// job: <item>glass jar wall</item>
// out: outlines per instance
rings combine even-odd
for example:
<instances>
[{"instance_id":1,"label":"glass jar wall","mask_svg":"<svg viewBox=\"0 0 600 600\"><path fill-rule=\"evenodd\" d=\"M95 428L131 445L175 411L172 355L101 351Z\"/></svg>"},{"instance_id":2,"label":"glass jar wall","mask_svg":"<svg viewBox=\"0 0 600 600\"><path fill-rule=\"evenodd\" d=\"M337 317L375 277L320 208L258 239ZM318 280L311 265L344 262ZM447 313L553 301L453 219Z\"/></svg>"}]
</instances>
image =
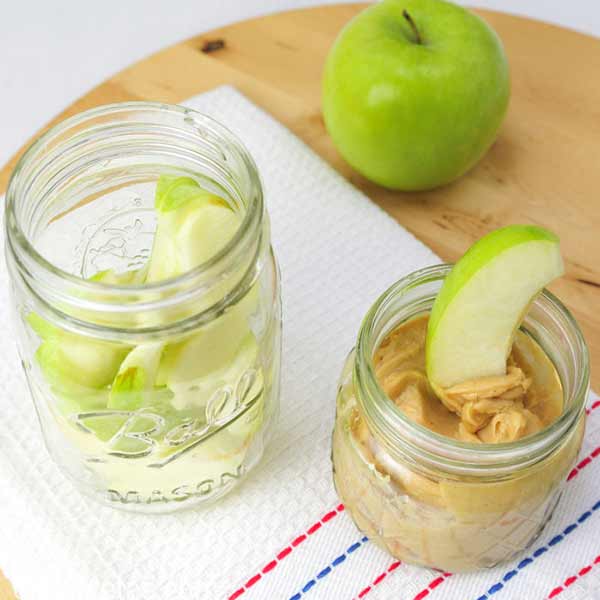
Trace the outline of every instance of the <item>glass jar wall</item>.
<instances>
[{"instance_id":1,"label":"glass jar wall","mask_svg":"<svg viewBox=\"0 0 600 600\"><path fill-rule=\"evenodd\" d=\"M128 103L100 107L62 122L36 141L17 165L7 191L6 218L7 255L19 350L49 453L80 490L119 508L148 512L169 511L218 498L240 481L260 460L278 412L281 313L278 270L270 242L269 223L256 166L243 146L228 130L210 118L182 107L151 103ZM161 255L167 277L149 278L156 225L155 195L164 179L183 178L224 202L240 222L230 240L219 240L219 250L189 269L168 277L174 258ZM217 234L209 227L207 239Z\"/></svg>"}]
</instances>

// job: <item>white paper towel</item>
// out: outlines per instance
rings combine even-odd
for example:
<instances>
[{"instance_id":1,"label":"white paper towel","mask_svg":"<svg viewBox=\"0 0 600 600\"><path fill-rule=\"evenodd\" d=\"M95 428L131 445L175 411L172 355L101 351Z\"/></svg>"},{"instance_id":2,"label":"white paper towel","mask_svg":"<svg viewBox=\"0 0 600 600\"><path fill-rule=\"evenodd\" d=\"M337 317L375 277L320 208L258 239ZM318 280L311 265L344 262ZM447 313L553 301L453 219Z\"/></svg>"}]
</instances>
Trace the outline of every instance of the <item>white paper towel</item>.
<instances>
[{"instance_id":1,"label":"white paper towel","mask_svg":"<svg viewBox=\"0 0 600 600\"><path fill-rule=\"evenodd\" d=\"M600 548L595 538L600 532L600 492L592 483L600 468L594 450L600 443L600 409L591 411L580 471L571 480L557 515L533 549L548 548L527 562L528 553L508 565L473 575L453 576L398 564L361 536L340 506L331 482L330 439L334 415L336 381L347 352L353 345L361 319L376 297L395 280L418 268L439 262L435 255L342 178L291 133L231 88L220 88L184 103L222 121L239 135L254 156L264 181L274 243L282 271L284 322L281 415L276 434L259 469L239 489L211 508L164 516L139 516L101 507L81 496L56 468L46 453L12 340L5 337L0 359L0 564L23 600L192 600L238 598L245 600L358 598L408 600L425 598L476 599L482 596L507 600L544 598L560 585L563 599L600 599L600 566L593 565ZM8 323L6 281L1 281L0 318Z\"/></svg>"}]
</instances>

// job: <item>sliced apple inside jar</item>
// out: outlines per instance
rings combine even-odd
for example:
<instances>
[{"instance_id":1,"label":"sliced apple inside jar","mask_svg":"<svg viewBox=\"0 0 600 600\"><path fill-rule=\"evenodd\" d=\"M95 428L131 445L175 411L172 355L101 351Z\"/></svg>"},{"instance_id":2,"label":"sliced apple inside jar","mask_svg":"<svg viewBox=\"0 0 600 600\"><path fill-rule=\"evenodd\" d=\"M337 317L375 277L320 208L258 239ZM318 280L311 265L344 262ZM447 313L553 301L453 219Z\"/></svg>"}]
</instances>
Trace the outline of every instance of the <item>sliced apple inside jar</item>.
<instances>
[{"instance_id":1,"label":"sliced apple inside jar","mask_svg":"<svg viewBox=\"0 0 600 600\"><path fill-rule=\"evenodd\" d=\"M146 451L150 440L159 444L158 458L165 459L194 444L195 440L204 436L207 440L195 451L206 459L239 462L263 418L263 408L260 396L263 384L261 371L258 367L258 345L249 325L258 302L258 288L256 284L242 299L230 306L217 318L184 337L130 346L101 341L61 330L34 313L28 316L28 323L42 340L35 357L63 413L67 416L78 414L80 428L95 435L99 442L110 443L112 452L134 455ZM204 189L192 178L162 176L158 181L155 196L155 207L158 219L153 246L148 263L139 270L119 273L111 269L96 273L89 280L104 284L128 286L159 282L182 274L208 261L226 246L239 228L241 219L222 198ZM225 281L194 306L197 311L211 306L227 291ZM184 310L183 314L161 313L165 321L191 316ZM156 320L146 323L143 315L135 318L135 325L161 325ZM97 298L102 299L104 292L99 288Z\"/></svg>"}]
</instances>

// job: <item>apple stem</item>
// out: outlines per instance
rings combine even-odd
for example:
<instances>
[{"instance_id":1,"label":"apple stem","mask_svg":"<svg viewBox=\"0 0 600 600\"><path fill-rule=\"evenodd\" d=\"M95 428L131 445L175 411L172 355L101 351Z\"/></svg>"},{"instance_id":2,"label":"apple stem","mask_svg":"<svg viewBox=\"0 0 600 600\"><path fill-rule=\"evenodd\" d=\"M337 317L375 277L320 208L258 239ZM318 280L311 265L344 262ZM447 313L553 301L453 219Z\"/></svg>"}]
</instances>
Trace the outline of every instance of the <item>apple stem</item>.
<instances>
[{"instance_id":1,"label":"apple stem","mask_svg":"<svg viewBox=\"0 0 600 600\"><path fill-rule=\"evenodd\" d=\"M423 42L419 31L413 19L410 15L406 9L403 9L403 17L407 20L415 36L417 44L422 44Z\"/></svg>"}]
</instances>

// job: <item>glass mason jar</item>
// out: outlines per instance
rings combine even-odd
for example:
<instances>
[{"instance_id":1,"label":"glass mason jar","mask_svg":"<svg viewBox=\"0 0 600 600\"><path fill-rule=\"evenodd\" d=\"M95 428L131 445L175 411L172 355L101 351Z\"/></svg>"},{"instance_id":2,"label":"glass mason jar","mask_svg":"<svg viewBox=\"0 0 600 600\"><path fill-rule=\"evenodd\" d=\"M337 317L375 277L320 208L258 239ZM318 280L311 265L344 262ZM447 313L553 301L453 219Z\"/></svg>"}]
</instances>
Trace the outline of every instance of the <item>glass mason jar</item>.
<instances>
[{"instance_id":1,"label":"glass mason jar","mask_svg":"<svg viewBox=\"0 0 600 600\"><path fill-rule=\"evenodd\" d=\"M429 312L450 266L442 265L420 270L397 282L380 297L366 315L358 335L357 345L346 361L339 384L332 456L336 489L357 527L381 547L402 561L453 572L491 567L528 547L540 533L552 514L581 445L585 419L585 402L589 388L588 352L579 328L566 308L546 290L534 301L523 322L522 329L539 343L553 362L559 374L564 389L564 409L558 420L540 432L512 443L486 444L460 442L438 434L410 420L385 394L377 382L372 359L375 351L388 333L405 320Z\"/></svg>"},{"instance_id":2,"label":"glass mason jar","mask_svg":"<svg viewBox=\"0 0 600 600\"><path fill-rule=\"evenodd\" d=\"M80 490L115 507L142 512L164 512L217 499L237 484L260 460L278 413L281 314L278 270L271 246L269 224L256 165L239 140L221 124L190 109L156 103L136 102L99 107L64 121L39 138L19 161L8 187L6 207L6 250L19 351L49 453ZM154 192L159 175L191 177L205 189L223 198L239 216L241 224L231 240L211 258L181 275L152 283L136 282L136 274L149 259L157 217L154 208ZM126 360L143 365L141 385L128 371L118 394L110 386ZM111 272L127 274L123 277L97 277Z\"/></svg>"}]
</instances>

